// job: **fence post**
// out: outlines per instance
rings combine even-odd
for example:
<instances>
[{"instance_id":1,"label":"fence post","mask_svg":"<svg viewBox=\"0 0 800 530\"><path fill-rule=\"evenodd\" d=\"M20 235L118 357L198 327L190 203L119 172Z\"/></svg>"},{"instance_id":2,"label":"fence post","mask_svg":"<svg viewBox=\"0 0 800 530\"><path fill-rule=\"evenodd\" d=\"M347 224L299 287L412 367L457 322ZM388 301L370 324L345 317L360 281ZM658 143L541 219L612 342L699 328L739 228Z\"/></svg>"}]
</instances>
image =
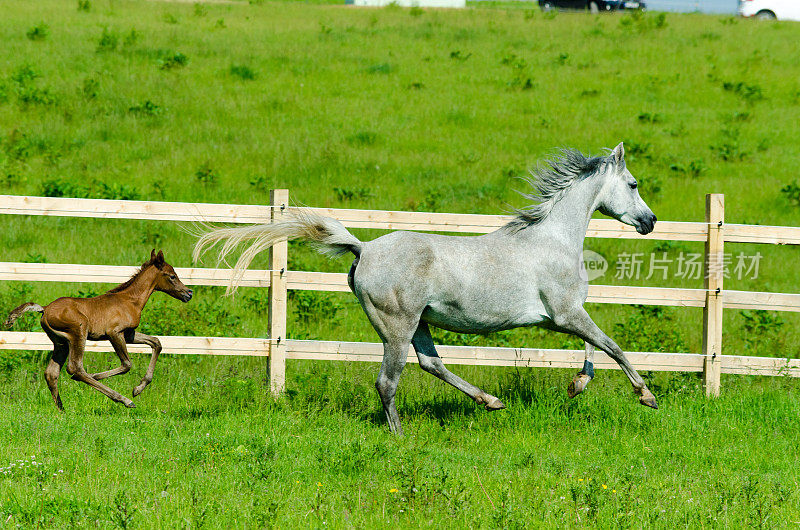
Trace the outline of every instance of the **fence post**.
<instances>
[{"instance_id":1,"label":"fence post","mask_svg":"<svg viewBox=\"0 0 800 530\"><path fill-rule=\"evenodd\" d=\"M284 240L272 246L269 253L270 282L269 293L270 306L269 313L269 372L271 393L277 398L285 389L286 347L287 313L287 288L286 273L288 262L288 242ZM282 219L288 206L288 189L275 189L270 191L271 217L271 222L276 222Z\"/></svg>"},{"instance_id":2,"label":"fence post","mask_svg":"<svg viewBox=\"0 0 800 530\"><path fill-rule=\"evenodd\" d=\"M706 290L703 320L703 354L705 355L703 380L706 396L718 396L720 392L720 381L721 371L723 307L724 247L723 227L724 217L724 194L706 194L706 218L708 233L705 245L704 284Z\"/></svg>"}]
</instances>

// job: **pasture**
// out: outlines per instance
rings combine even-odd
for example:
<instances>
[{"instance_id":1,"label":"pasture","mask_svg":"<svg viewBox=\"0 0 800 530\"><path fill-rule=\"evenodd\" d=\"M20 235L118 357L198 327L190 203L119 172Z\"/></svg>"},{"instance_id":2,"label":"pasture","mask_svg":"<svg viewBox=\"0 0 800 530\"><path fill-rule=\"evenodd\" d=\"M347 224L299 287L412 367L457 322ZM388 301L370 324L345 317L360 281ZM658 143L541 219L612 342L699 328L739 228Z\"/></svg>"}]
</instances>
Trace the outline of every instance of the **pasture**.
<instances>
[{"instance_id":1,"label":"pasture","mask_svg":"<svg viewBox=\"0 0 800 530\"><path fill-rule=\"evenodd\" d=\"M641 180L642 195L661 220L702 220L705 192L726 194L726 221L799 226L796 125L800 103L800 67L794 57L800 25L693 15L598 16L542 13L516 6L480 6L457 12L394 8L357 10L307 3L192 4L52 1L7 3L0 25L0 181L7 194L264 204L271 188L286 187L295 202L317 206L500 214L523 202L514 192L525 184L513 180L558 145L594 152L625 140L630 170ZM60 382L66 413L58 416L42 377L47 353L1 351L0 356L0 525L15 526L227 527L424 526L524 527L529 526L793 526L800 521L796 448L800 402L796 380L723 377L723 396L707 402L695 374L645 374L662 407L657 413L637 405L622 374L600 371L586 394L568 402L565 390L573 372L458 367L453 370L501 398L509 409L490 415L416 367L408 366L397 399L408 437L391 438L372 384L377 370L372 364L289 362L286 397L269 399L263 359L162 357L153 383L128 411L75 381ZM139 264L158 246L174 266L189 266L193 238L173 223L1 216L2 261ZM223 288L200 288L187 306L157 294L143 313L141 331L152 334L265 336L267 293L244 288L235 299L221 298ZM700 310L589 305L589 312L626 350L700 351ZM377 340L352 295L294 292L290 300L289 337L373 341ZM726 353L798 357L797 314L725 311ZM725 280L730 289L796 292L798 249L731 245L733 252L762 252L759 277ZM607 257L612 270L597 282L701 288L703 279L614 279L619 252L698 252L701 245L587 239L587 247ZM581 348L575 338L529 329L477 337L438 332L433 337L442 343ZM23 301L102 293L109 285L2 283L0 306L6 313ZM329 261L293 244L289 268L346 272L349 261ZM140 378L147 359L135 355L133 373L107 382L126 394ZM88 355L86 367L107 369L113 356ZM37 329L36 318L28 314L15 329ZM365 240L380 232L356 231Z\"/></svg>"}]
</instances>

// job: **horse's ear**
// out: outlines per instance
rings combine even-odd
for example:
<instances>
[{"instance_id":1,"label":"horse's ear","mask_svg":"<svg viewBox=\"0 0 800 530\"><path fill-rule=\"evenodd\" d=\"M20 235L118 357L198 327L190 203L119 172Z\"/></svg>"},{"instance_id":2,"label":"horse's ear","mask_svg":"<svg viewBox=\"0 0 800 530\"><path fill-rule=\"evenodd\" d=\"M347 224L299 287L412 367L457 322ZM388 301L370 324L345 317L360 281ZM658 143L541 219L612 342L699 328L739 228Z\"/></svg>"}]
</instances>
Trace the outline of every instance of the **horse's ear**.
<instances>
[{"instance_id":1,"label":"horse's ear","mask_svg":"<svg viewBox=\"0 0 800 530\"><path fill-rule=\"evenodd\" d=\"M155 265L159 268L163 267L164 263L165 263L164 258L163 251L159 250L158 254L155 257L154 265Z\"/></svg>"},{"instance_id":2,"label":"horse's ear","mask_svg":"<svg viewBox=\"0 0 800 530\"><path fill-rule=\"evenodd\" d=\"M155 248L151 250L150 261L151 263L155 260L156 256Z\"/></svg>"},{"instance_id":3,"label":"horse's ear","mask_svg":"<svg viewBox=\"0 0 800 530\"><path fill-rule=\"evenodd\" d=\"M621 163L624 159L624 151L623 142L620 142L612 151L613 160L617 164Z\"/></svg>"}]
</instances>

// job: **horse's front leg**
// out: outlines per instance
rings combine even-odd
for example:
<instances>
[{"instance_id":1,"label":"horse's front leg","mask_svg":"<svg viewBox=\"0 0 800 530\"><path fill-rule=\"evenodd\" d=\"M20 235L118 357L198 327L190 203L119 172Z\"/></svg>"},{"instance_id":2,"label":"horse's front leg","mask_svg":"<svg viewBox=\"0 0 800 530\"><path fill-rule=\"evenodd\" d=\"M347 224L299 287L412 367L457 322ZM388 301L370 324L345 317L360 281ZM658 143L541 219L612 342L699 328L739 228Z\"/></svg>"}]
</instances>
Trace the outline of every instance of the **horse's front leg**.
<instances>
[{"instance_id":1,"label":"horse's front leg","mask_svg":"<svg viewBox=\"0 0 800 530\"><path fill-rule=\"evenodd\" d=\"M577 335L585 341L605 352L618 363L620 367L630 380L635 393L639 395L640 404L656 409L658 408L655 397L649 390L644 381L630 363L619 346L598 327L583 308L579 307L575 310L560 314L554 317L553 321L558 330Z\"/></svg>"},{"instance_id":2,"label":"horse's front leg","mask_svg":"<svg viewBox=\"0 0 800 530\"><path fill-rule=\"evenodd\" d=\"M85 369L83 365L83 359L85 348L86 335L84 329L76 329L66 333L69 341L69 353L67 363L67 372L71 374L73 379L84 382L116 402L122 403L127 407L132 408L136 405L129 399L94 379Z\"/></svg>"},{"instance_id":3,"label":"horse's front leg","mask_svg":"<svg viewBox=\"0 0 800 530\"><path fill-rule=\"evenodd\" d=\"M157 337L144 334L134 330L133 336L129 338L128 342L134 344L146 344L150 346L152 350L152 356L145 375L139 384L133 390L133 397L137 397L150 383L152 381L157 360L162 348L160 341Z\"/></svg>"},{"instance_id":4,"label":"horse's front leg","mask_svg":"<svg viewBox=\"0 0 800 530\"><path fill-rule=\"evenodd\" d=\"M129 358L125 343L125 339L121 333L109 333L108 338L120 360L121 364L120 367L98 373L91 374L90 376L97 381L118 375L124 374L130 371L132 364Z\"/></svg>"},{"instance_id":5,"label":"horse's front leg","mask_svg":"<svg viewBox=\"0 0 800 530\"><path fill-rule=\"evenodd\" d=\"M571 399L583 392L588 384L594 376L593 359L595 347L587 341L585 344L585 359L583 367L574 377L568 388L568 395Z\"/></svg>"}]
</instances>

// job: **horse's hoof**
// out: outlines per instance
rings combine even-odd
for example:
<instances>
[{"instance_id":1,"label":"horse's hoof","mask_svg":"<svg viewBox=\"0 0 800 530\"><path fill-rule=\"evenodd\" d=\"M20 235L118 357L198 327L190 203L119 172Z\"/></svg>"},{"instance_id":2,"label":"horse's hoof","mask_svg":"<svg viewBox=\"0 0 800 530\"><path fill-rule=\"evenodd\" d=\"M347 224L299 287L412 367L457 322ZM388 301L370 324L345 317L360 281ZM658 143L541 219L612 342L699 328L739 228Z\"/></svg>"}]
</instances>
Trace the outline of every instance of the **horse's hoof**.
<instances>
[{"instance_id":1,"label":"horse's hoof","mask_svg":"<svg viewBox=\"0 0 800 530\"><path fill-rule=\"evenodd\" d=\"M644 388L639 398L640 404L647 406L654 409L659 409L654 395L646 388Z\"/></svg>"},{"instance_id":2,"label":"horse's hoof","mask_svg":"<svg viewBox=\"0 0 800 530\"><path fill-rule=\"evenodd\" d=\"M129 400L127 400L122 403L128 408L136 408L136 407L135 403Z\"/></svg>"},{"instance_id":3,"label":"horse's hoof","mask_svg":"<svg viewBox=\"0 0 800 530\"><path fill-rule=\"evenodd\" d=\"M132 394L134 398L141 394L141 393L143 390L143 388L139 388L138 386L133 389Z\"/></svg>"},{"instance_id":4,"label":"horse's hoof","mask_svg":"<svg viewBox=\"0 0 800 530\"><path fill-rule=\"evenodd\" d=\"M506 408L504 404L497 398L493 396L487 396L487 401L484 406L486 411L490 411L501 410Z\"/></svg>"},{"instance_id":5,"label":"horse's hoof","mask_svg":"<svg viewBox=\"0 0 800 530\"><path fill-rule=\"evenodd\" d=\"M591 379L587 374L578 373L574 377L568 387L567 393L569 398L573 398L584 391Z\"/></svg>"}]
</instances>

